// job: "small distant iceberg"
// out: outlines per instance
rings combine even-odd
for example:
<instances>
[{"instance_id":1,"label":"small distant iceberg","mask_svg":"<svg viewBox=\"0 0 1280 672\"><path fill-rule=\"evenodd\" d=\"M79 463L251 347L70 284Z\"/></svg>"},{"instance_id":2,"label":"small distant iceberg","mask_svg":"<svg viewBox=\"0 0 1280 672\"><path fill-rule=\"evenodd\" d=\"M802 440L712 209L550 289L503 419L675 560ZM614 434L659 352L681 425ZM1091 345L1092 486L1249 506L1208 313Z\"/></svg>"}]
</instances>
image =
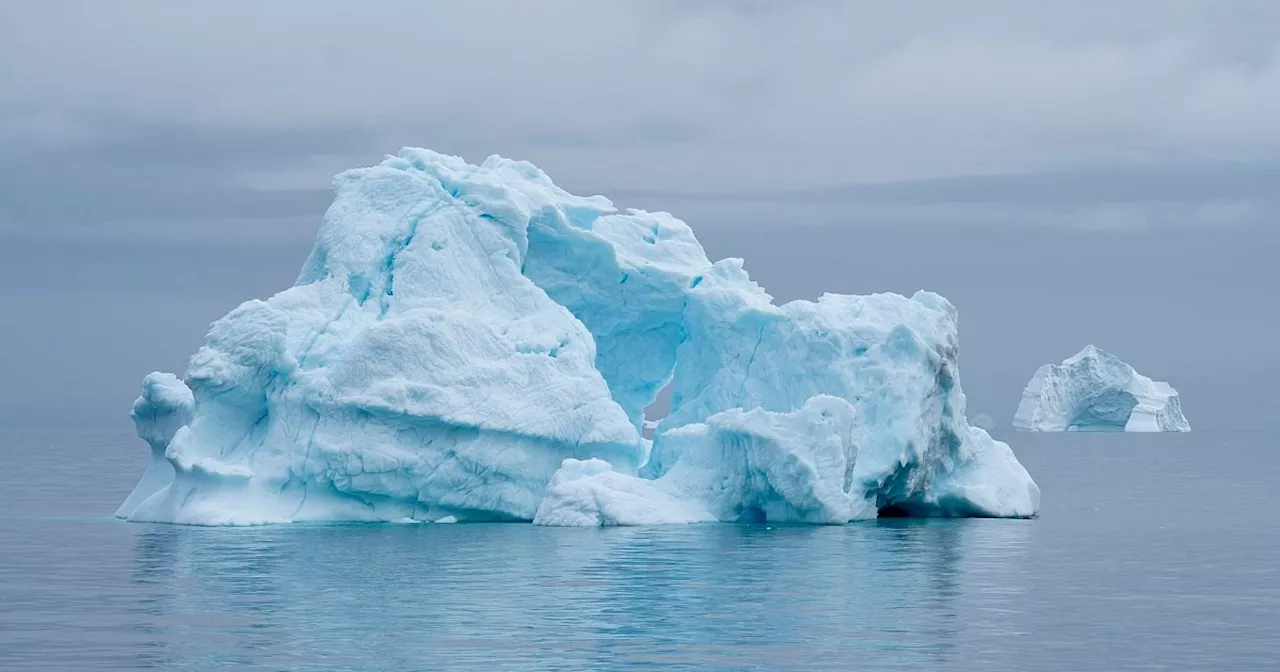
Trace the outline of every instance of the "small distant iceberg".
<instances>
[{"instance_id":1,"label":"small distant iceberg","mask_svg":"<svg viewBox=\"0 0 1280 672\"><path fill-rule=\"evenodd\" d=\"M973 427L981 428L989 432L998 429L999 426L997 422L990 414L984 413L978 413L969 420L969 424Z\"/></svg>"},{"instance_id":2,"label":"small distant iceberg","mask_svg":"<svg viewBox=\"0 0 1280 672\"><path fill-rule=\"evenodd\" d=\"M1047 364L1039 368L1026 386L1012 424L1015 429L1025 431L1188 432L1191 427L1182 412L1178 393L1166 382L1155 381L1138 373L1133 367L1111 354L1093 345L1089 345L1060 364Z\"/></svg>"}]
</instances>

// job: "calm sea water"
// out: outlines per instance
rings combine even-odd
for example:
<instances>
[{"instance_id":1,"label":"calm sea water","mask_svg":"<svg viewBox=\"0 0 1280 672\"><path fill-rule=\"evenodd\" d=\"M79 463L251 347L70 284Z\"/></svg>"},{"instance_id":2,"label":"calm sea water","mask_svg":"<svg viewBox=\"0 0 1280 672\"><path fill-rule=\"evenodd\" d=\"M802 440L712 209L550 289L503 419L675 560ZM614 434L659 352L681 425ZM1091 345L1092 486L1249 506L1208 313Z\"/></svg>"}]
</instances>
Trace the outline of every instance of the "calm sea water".
<instances>
[{"instance_id":1,"label":"calm sea water","mask_svg":"<svg viewBox=\"0 0 1280 672\"><path fill-rule=\"evenodd\" d=\"M894 520L823 528L729 525L591 530L540 529L527 525L316 525L237 529L207 529L121 523L108 517L142 471L146 448L127 432L0 431L0 670L641 670L1259 670L1280 668L1280 525L1273 485L1280 472L1280 435L1259 433L1164 435L1011 435L1018 453L1044 490L1044 507L1038 520Z\"/></svg>"}]
</instances>

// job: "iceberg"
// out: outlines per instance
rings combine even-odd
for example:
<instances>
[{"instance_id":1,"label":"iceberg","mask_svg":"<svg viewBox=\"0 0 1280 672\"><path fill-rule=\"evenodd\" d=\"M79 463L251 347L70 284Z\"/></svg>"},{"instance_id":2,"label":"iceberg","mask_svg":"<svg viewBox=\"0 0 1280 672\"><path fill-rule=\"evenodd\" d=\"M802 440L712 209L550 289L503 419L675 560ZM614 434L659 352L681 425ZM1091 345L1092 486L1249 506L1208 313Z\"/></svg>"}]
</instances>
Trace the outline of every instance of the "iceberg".
<instances>
[{"instance_id":1,"label":"iceberg","mask_svg":"<svg viewBox=\"0 0 1280 672\"><path fill-rule=\"evenodd\" d=\"M957 311L937 294L849 296L829 294L779 305L749 277L740 258L711 262L687 224L666 213L619 211L605 197L579 197L562 190L532 164L493 156L479 165L423 149L407 148L376 166L348 171L335 178L335 197L295 285L265 300L249 300L216 322L182 378L157 372L147 377L133 413L139 434L152 448L152 465L116 515L127 520L212 525L243 525L305 521L526 521L567 527L749 520L836 524L883 515L1031 517L1039 511L1039 490L1007 445L968 425L958 374ZM668 384L674 391L671 414L656 423L644 419L644 410Z\"/></svg>"},{"instance_id":2,"label":"iceberg","mask_svg":"<svg viewBox=\"0 0 1280 672\"><path fill-rule=\"evenodd\" d=\"M150 447L150 458L146 470L135 488L116 512L115 516L124 517L152 495L163 489L174 479L173 467L166 457L166 449L176 432L190 422L194 404L194 399L191 390L172 373L153 372L144 378L140 397L134 403L130 414L138 434Z\"/></svg>"},{"instance_id":3,"label":"iceberg","mask_svg":"<svg viewBox=\"0 0 1280 672\"><path fill-rule=\"evenodd\" d=\"M1021 431L1077 431L1186 432L1191 428L1182 412L1178 393L1167 383L1153 380L1138 373L1134 368L1113 355L1091 344L1060 364L1047 364L1039 368L1024 389L1012 426Z\"/></svg>"},{"instance_id":4,"label":"iceberg","mask_svg":"<svg viewBox=\"0 0 1280 672\"><path fill-rule=\"evenodd\" d=\"M990 414L984 413L978 413L971 418L969 422L972 426L981 428L989 432L998 429L998 424Z\"/></svg>"}]
</instances>

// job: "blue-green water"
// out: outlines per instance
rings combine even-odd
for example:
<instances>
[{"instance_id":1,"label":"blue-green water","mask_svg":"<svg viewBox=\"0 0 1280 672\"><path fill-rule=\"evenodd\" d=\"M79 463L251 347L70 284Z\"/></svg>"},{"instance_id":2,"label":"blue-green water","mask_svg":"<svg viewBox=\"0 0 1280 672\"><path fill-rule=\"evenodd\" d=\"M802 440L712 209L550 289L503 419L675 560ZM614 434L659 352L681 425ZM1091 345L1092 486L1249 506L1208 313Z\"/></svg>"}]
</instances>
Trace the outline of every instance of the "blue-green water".
<instances>
[{"instance_id":1,"label":"blue-green water","mask_svg":"<svg viewBox=\"0 0 1280 672\"><path fill-rule=\"evenodd\" d=\"M894 520L824 528L719 525L593 530L540 529L527 525L350 525L215 529L127 524L108 518L145 464L145 446L125 432L0 432L0 632L0 670L644 670L1261 670L1280 665L1280 525L1273 484L1280 472L1276 434L1098 435L1007 435L1044 491L1044 510L1038 520Z\"/></svg>"}]
</instances>

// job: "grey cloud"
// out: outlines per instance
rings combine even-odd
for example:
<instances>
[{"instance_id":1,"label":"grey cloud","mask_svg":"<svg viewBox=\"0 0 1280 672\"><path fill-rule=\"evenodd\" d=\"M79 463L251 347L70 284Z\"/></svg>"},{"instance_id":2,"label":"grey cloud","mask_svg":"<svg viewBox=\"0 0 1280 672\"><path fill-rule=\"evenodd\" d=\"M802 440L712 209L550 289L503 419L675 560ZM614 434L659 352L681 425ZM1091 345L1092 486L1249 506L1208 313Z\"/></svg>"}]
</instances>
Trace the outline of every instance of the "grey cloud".
<instances>
[{"instance_id":1,"label":"grey cloud","mask_svg":"<svg viewBox=\"0 0 1280 672\"><path fill-rule=\"evenodd\" d=\"M1065 228L1120 232L1153 228L1271 226L1280 216L1280 196L1273 185L1280 183L1280 162L1209 162L1140 166L1103 165L1017 174L973 176L846 185L807 189L728 192L668 192L619 188L606 194L628 206L669 210L695 223L709 221L725 225L780 224L842 225L847 227L892 226L931 226Z\"/></svg>"},{"instance_id":2,"label":"grey cloud","mask_svg":"<svg viewBox=\"0 0 1280 672\"><path fill-rule=\"evenodd\" d=\"M326 181L311 188L257 189L236 180L243 170L268 170L296 165L317 154L337 153L363 157L364 163L379 157L368 150L369 134L358 130L316 129L270 131L143 123L109 116L91 116L76 120L83 132L70 141L51 141L48 137L11 135L0 139L0 232L45 236L86 235L91 237L116 230L111 225L128 225L145 237L148 227L183 239L192 223L250 219L266 221L319 215L331 200Z\"/></svg>"},{"instance_id":3,"label":"grey cloud","mask_svg":"<svg viewBox=\"0 0 1280 672\"><path fill-rule=\"evenodd\" d=\"M855 200L878 202L993 202L1046 204L1142 202L1194 203L1212 201L1280 201L1274 187L1280 180L1280 162L1229 162L1207 161L1198 163L1137 166L1104 165L1007 175L970 176L815 190L810 195L816 199Z\"/></svg>"},{"instance_id":4,"label":"grey cloud","mask_svg":"<svg viewBox=\"0 0 1280 672\"><path fill-rule=\"evenodd\" d=\"M282 220L296 220L302 231L312 231L330 201L330 177L341 169L374 163L399 146L382 146L372 131L355 128L252 129L142 122L114 115L84 113L69 120L78 131L67 137L14 134L0 136L0 234L46 237L147 238L202 240L237 238L247 241L263 240L261 226L280 226ZM687 142L698 136L698 129L672 120L652 119L627 128L570 131L558 128L540 135L531 131L524 141L531 147L554 148L626 146ZM296 170L319 155L329 158L322 165L281 187L276 172ZM278 241L279 236L267 236L266 242Z\"/></svg>"},{"instance_id":5,"label":"grey cloud","mask_svg":"<svg viewBox=\"0 0 1280 672\"><path fill-rule=\"evenodd\" d=\"M124 0L116 2L7 3L0 11L0 215L7 230L112 223L119 235L146 235L147 222L186 221L205 230L235 219L249 233L264 219L317 220L334 171L374 161L403 145L420 145L478 160L491 153L532 160L570 190L602 192L623 204L670 210L693 221L820 223L1034 223L1120 229L1174 222L1202 225L1263 221L1276 213L1267 187L1280 160L1280 6L1268 1L1029 4L1012 0L782 3L703 2L383 3L356 11L339 2L174 5Z\"/></svg>"},{"instance_id":6,"label":"grey cloud","mask_svg":"<svg viewBox=\"0 0 1280 672\"><path fill-rule=\"evenodd\" d=\"M667 197L679 200L770 201L867 204L970 203L1052 204L1147 202L1191 203L1218 201L1280 201L1275 185L1280 183L1280 162L1207 162L1140 166L1105 165L1013 174L983 175L828 186L818 188L769 191L716 192L649 191L620 188L615 193L626 197L655 198Z\"/></svg>"},{"instance_id":7,"label":"grey cloud","mask_svg":"<svg viewBox=\"0 0 1280 672\"><path fill-rule=\"evenodd\" d=\"M606 150L640 147L661 147L671 145L692 143L708 134L707 129L699 124L671 117L654 116L620 126L572 127L559 127L549 126L520 133L516 140L517 145L531 148Z\"/></svg>"},{"instance_id":8,"label":"grey cloud","mask_svg":"<svg viewBox=\"0 0 1280 672\"><path fill-rule=\"evenodd\" d=\"M1280 33L1280 6L1269 2L1084 2L1057 4L989 0L980 2L662 3L383 3L356 11L341 3L157 5L153 3L10 3L1 10L14 38L0 45L0 106L23 106L44 116L84 109L107 109L139 119L255 129L350 127L377 129L382 152L401 144L424 144L471 156L497 152L551 163L562 180L590 179L654 189L759 189L1041 170L1066 164L1221 159L1273 160L1280 151Z\"/></svg>"},{"instance_id":9,"label":"grey cloud","mask_svg":"<svg viewBox=\"0 0 1280 672\"><path fill-rule=\"evenodd\" d=\"M376 135L367 129L348 127L315 127L301 126L287 129L223 128L190 124L145 122L137 119L85 114L83 124L90 128L92 139L86 148L95 159L107 160L124 165L154 165L167 166L179 163L196 169L209 168L223 170L254 166L258 167L289 165L306 156L325 153L358 154L365 152L376 143Z\"/></svg>"}]
</instances>

